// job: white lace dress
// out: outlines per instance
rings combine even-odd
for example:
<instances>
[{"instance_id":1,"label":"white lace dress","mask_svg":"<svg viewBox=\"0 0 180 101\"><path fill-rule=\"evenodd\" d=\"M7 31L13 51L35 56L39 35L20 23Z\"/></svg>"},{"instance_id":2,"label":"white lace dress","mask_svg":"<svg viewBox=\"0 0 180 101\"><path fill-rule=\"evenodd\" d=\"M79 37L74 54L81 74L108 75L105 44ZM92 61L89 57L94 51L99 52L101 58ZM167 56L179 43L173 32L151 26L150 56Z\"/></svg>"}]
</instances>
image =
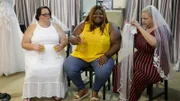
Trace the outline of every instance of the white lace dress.
<instances>
[{"instance_id":1,"label":"white lace dress","mask_svg":"<svg viewBox=\"0 0 180 101\"><path fill-rule=\"evenodd\" d=\"M3 74L7 76L14 73L22 71L24 71L24 52L21 46L21 42L23 34L20 29L18 20L13 9L13 0L0 0L0 76L4 75Z\"/></svg>"},{"instance_id":2,"label":"white lace dress","mask_svg":"<svg viewBox=\"0 0 180 101\"><path fill-rule=\"evenodd\" d=\"M26 74L25 77L23 91L23 98L27 98L38 97L38 98L45 97L50 97L55 96L63 98L65 97L65 94L67 90L66 76L64 72L63 71L63 63L66 56L66 54L65 50L61 50L60 52L56 52L53 47L59 43L59 36L56 30L53 26L52 23L50 27L46 28L41 27L37 22L37 26L34 31L33 34L31 41L34 44L39 44L44 45L45 49L44 52L31 51L27 51L25 55Z\"/></svg>"}]
</instances>

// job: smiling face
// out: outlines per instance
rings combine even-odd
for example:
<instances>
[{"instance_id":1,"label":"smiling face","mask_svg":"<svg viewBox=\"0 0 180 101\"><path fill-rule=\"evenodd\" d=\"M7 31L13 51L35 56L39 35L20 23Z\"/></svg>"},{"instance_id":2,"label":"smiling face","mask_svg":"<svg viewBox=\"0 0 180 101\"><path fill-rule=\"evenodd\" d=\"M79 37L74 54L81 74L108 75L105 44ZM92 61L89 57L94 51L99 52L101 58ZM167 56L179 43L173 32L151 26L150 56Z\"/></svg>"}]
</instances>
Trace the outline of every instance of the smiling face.
<instances>
[{"instance_id":1,"label":"smiling face","mask_svg":"<svg viewBox=\"0 0 180 101\"><path fill-rule=\"evenodd\" d=\"M98 26L102 24L104 17L103 12L99 9L98 9L94 12L93 16L93 20L94 24Z\"/></svg>"}]
</instances>

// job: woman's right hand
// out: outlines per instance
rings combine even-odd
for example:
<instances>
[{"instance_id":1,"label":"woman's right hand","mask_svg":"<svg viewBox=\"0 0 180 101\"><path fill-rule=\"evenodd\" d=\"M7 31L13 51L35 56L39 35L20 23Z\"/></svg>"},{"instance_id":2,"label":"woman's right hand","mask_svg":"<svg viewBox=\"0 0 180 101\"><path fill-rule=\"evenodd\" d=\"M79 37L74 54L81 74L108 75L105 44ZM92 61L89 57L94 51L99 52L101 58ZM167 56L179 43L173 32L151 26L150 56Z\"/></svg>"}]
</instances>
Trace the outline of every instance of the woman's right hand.
<instances>
[{"instance_id":1,"label":"woman's right hand","mask_svg":"<svg viewBox=\"0 0 180 101\"><path fill-rule=\"evenodd\" d=\"M74 45L76 45L80 43L81 41L81 39L79 35L74 36L76 35L71 35L70 40L70 42Z\"/></svg>"},{"instance_id":2,"label":"woman's right hand","mask_svg":"<svg viewBox=\"0 0 180 101\"><path fill-rule=\"evenodd\" d=\"M125 24L130 24L130 21L129 20L125 20L124 23Z\"/></svg>"},{"instance_id":3,"label":"woman's right hand","mask_svg":"<svg viewBox=\"0 0 180 101\"><path fill-rule=\"evenodd\" d=\"M37 44L33 45L33 49L36 51L40 52L44 52L45 48L44 49L44 45L35 45Z\"/></svg>"}]
</instances>

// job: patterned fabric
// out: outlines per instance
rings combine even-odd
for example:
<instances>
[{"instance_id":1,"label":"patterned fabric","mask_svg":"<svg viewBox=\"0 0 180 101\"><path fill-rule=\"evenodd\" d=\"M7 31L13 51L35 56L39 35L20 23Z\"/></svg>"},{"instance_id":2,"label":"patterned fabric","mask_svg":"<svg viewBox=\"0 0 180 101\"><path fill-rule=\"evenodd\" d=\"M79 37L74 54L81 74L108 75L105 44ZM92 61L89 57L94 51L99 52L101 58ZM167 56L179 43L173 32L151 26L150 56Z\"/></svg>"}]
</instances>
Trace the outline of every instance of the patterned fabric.
<instances>
[{"instance_id":1,"label":"patterned fabric","mask_svg":"<svg viewBox=\"0 0 180 101\"><path fill-rule=\"evenodd\" d=\"M148 43L140 33L135 35L135 46L138 51L137 51L134 53L133 76L131 88L129 101L138 101L139 97L140 99L141 94L149 84L153 84L158 82L162 80L158 72L157 73L157 69L153 64L153 60L155 48L148 44ZM155 36L153 31L152 33L151 31L151 35Z\"/></svg>"},{"instance_id":2,"label":"patterned fabric","mask_svg":"<svg viewBox=\"0 0 180 101\"><path fill-rule=\"evenodd\" d=\"M1 21L0 26L1 26L5 24L5 26L6 24L9 28L11 23L9 22L13 22L17 20L15 19L17 19L13 9L13 0L0 0L0 23Z\"/></svg>"}]
</instances>

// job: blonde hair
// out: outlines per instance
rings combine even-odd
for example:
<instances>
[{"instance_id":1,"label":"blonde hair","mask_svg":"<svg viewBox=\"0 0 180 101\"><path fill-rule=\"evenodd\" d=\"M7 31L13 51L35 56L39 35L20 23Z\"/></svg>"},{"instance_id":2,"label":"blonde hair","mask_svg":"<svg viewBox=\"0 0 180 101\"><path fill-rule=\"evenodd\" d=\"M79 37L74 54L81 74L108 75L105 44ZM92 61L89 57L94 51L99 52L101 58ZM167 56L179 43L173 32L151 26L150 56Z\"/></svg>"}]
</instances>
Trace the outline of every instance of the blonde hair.
<instances>
[{"instance_id":1,"label":"blonde hair","mask_svg":"<svg viewBox=\"0 0 180 101\"><path fill-rule=\"evenodd\" d=\"M146 13L150 16L152 17L152 14L151 5L146 6L144 9L143 7L142 13Z\"/></svg>"}]
</instances>

